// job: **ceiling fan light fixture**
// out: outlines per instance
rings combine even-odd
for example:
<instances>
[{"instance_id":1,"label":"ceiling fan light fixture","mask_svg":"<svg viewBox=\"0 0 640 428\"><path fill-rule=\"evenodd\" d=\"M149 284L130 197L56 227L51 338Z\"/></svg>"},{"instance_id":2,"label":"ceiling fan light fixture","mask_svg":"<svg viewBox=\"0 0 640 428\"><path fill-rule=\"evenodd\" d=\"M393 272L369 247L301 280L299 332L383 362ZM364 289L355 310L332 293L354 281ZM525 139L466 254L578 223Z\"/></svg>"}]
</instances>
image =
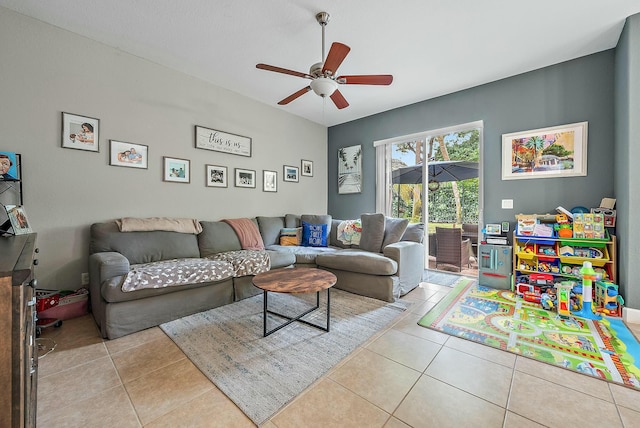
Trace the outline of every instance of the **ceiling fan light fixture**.
<instances>
[{"instance_id":1,"label":"ceiling fan light fixture","mask_svg":"<svg viewBox=\"0 0 640 428\"><path fill-rule=\"evenodd\" d=\"M329 78L324 77L320 77L313 80L310 84L311 87L316 94L322 97L326 97L331 96L335 92L338 87L338 83L334 80Z\"/></svg>"}]
</instances>

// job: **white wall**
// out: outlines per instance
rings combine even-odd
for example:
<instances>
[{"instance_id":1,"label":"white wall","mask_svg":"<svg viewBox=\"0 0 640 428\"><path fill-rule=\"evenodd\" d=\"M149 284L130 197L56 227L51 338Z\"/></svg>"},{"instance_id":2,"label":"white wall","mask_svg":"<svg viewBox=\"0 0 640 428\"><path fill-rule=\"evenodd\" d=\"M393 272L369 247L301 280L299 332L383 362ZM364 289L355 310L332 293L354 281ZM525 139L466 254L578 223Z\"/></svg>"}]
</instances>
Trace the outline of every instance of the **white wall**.
<instances>
[{"instance_id":1,"label":"white wall","mask_svg":"<svg viewBox=\"0 0 640 428\"><path fill-rule=\"evenodd\" d=\"M24 203L31 225L37 231L40 263L36 271L41 287L72 290L80 286L80 273L87 271L90 224L126 216L144 217L151 216L191 217L205 220L291 213L327 213L327 127L297 117L229 91L0 7L0 150L22 153ZM99 153L61 148L61 115L62 111L100 119ZM195 124L253 138L251 158L193 148ZM257 189L234 188L232 179L226 189L205 187L205 163L228 166L231 180L235 167L257 170ZM149 166L147 170L109 166L109 139L149 145ZM162 182L162 156L191 159L191 184ZM302 158L314 161L314 177L300 177L300 183L282 182L283 164L299 166ZM262 193L262 169L278 171L278 193Z\"/></svg>"}]
</instances>

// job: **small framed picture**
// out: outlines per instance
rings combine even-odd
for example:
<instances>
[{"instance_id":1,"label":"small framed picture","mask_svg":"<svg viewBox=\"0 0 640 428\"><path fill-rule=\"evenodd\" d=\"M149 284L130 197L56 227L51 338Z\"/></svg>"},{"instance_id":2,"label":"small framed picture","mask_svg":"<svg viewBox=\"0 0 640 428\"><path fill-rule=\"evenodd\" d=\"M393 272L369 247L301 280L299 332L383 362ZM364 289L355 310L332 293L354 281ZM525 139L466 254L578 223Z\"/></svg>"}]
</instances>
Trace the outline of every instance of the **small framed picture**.
<instances>
[{"instance_id":1,"label":"small framed picture","mask_svg":"<svg viewBox=\"0 0 640 428\"><path fill-rule=\"evenodd\" d=\"M253 170L242 169L240 168L235 168L235 187L254 188L256 187L256 172Z\"/></svg>"},{"instance_id":2,"label":"small framed picture","mask_svg":"<svg viewBox=\"0 0 640 428\"><path fill-rule=\"evenodd\" d=\"M283 180L289 182L298 182L299 180L299 168L294 166L290 166L284 165L283 170Z\"/></svg>"},{"instance_id":3,"label":"small framed picture","mask_svg":"<svg viewBox=\"0 0 640 428\"><path fill-rule=\"evenodd\" d=\"M190 160L168 157L163 157L164 162L163 163L164 166L163 171L163 181L171 182L188 183L190 182Z\"/></svg>"},{"instance_id":4,"label":"small framed picture","mask_svg":"<svg viewBox=\"0 0 640 428\"><path fill-rule=\"evenodd\" d=\"M225 188L228 187L227 181L228 173L227 167L223 166L205 165L206 169L206 187L221 187Z\"/></svg>"},{"instance_id":5,"label":"small framed picture","mask_svg":"<svg viewBox=\"0 0 640 428\"><path fill-rule=\"evenodd\" d=\"M7 205L5 207L9 219L13 229L15 235L19 235L32 233L32 230L26 214L25 210L23 206Z\"/></svg>"},{"instance_id":6,"label":"small framed picture","mask_svg":"<svg viewBox=\"0 0 640 428\"><path fill-rule=\"evenodd\" d=\"M113 140L110 140L110 165L115 166L127 167L144 169L148 169L148 146Z\"/></svg>"},{"instance_id":7,"label":"small framed picture","mask_svg":"<svg viewBox=\"0 0 640 428\"><path fill-rule=\"evenodd\" d=\"M99 152L99 119L62 112L62 148L76 149L95 152Z\"/></svg>"},{"instance_id":8,"label":"small framed picture","mask_svg":"<svg viewBox=\"0 0 640 428\"><path fill-rule=\"evenodd\" d=\"M263 170L263 191L268 192L277 192L277 171Z\"/></svg>"},{"instance_id":9,"label":"small framed picture","mask_svg":"<svg viewBox=\"0 0 640 428\"><path fill-rule=\"evenodd\" d=\"M313 162L309 160L304 160L304 158L301 162L301 175L304 176L313 176Z\"/></svg>"}]
</instances>

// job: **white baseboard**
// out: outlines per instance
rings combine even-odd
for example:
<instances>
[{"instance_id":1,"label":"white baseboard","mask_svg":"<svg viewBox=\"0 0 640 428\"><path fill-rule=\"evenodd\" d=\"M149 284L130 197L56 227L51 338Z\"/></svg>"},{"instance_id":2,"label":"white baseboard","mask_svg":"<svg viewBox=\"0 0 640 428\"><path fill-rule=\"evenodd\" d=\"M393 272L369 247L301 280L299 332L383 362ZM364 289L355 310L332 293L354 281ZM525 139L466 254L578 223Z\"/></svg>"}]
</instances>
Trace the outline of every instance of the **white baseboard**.
<instances>
[{"instance_id":1,"label":"white baseboard","mask_svg":"<svg viewBox=\"0 0 640 428\"><path fill-rule=\"evenodd\" d=\"M640 324L640 310L631 308L623 307L623 321L629 323L631 323Z\"/></svg>"}]
</instances>

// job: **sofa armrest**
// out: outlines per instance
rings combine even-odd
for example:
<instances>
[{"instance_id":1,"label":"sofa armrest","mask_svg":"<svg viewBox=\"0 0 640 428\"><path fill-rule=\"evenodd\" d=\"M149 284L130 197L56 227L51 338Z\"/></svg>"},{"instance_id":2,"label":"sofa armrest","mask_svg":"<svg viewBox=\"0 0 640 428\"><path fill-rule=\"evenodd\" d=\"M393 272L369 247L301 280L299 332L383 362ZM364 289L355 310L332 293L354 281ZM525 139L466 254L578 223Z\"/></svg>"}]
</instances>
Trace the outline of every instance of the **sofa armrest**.
<instances>
[{"instance_id":1,"label":"sofa armrest","mask_svg":"<svg viewBox=\"0 0 640 428\"><path fill-rule=\"evenodd\" d=\"M118 252L98 252L90 255L89 260L90 280L93 286L94 282L99 287L102 282L110 278L127 274L130 269L130 264L128 259Z\"/></svg>"},{"instance_id":2,"label":"sofa armrest","mask_svg":"<svg viewBox=\"0 0 640 428\"><path fill-rule=\"evenodd\" d=\"M388 245L383 249L383 254L397 262L398 266L397 275L399 279L400 297L417 287L422 280L425 266L425 248L423 244L410 241L401 241L396 243Z\"/></svg>"}]
</instances>

